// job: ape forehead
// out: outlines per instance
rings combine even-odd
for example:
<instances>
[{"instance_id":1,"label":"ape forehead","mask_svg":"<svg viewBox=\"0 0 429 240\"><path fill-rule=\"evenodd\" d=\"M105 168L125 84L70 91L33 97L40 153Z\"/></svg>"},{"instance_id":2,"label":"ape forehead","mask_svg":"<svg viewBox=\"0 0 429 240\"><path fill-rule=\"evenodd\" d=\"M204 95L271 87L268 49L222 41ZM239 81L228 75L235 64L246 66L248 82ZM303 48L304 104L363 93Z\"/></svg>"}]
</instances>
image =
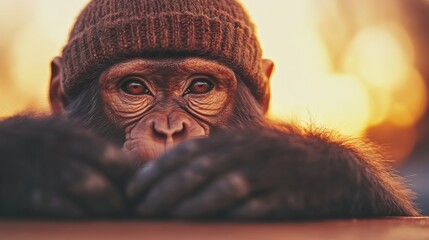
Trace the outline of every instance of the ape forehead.
<instances>
[{"instance_id":1,"label":"ape forehead","mask_svg":"<svg viewBox=\"0 0 429 240\"><path fill-rule=\"evenodd\" d=\"M222 63L216 61L198 57L180 57L176 58L141 58L131 59L116 63L101 73L101 80L106 79L112 79L132 73L148 75L162 75L166 76L170 75L192 73L198 72L216 75L223 78L230 78L236 75L234 71Z\"/></svg>"}]
</instances>

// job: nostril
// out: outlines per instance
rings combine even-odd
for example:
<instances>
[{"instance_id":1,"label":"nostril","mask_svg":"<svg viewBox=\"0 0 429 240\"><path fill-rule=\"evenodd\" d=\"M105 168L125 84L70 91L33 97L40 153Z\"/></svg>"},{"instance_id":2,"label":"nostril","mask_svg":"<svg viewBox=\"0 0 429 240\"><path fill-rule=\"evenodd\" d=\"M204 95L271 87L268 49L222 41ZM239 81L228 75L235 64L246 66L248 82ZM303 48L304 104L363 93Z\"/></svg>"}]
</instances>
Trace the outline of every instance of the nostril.
<instances>
[{"instance_id":1,"label":"nostril","mask_svg":"<svg viewBox=\"0 0 429 240\"><path fill-rule=\"evenodd\" d=\"M152 128L154 136L156 139L160 139L165 140L167 137L167 135L163 128L159 126L159 122L158 125L156 121L153 121L152 124Z\"/></svg>"},{"instance_id":2,"label":"nostril","mask_svg":"<svg viewBox=\"0 0 429 240\"><path fill-rule=\"evenodd\" d=\"M160 122L154 121L152 127L155 137L163 139L174 138L184 135L185 129L185 124L183 121L176 123L173 125L167 126L167 124L162 124L158 123Z\"/></svg>"},{"instance_id":3,"label":"nostril","mask_svg":"<svg viewBox=\"0 0 429 240\"><path fill-rule=\"evenodd\" d=\"M173 138L175 139L180 138L184 136L186 131L186 126L184 122L180 122L182 123L178 126L180 126L173 134Z\"/></svg>"},{"instance_id":4,"label":"nostril","mask_svg":"<svg viewBox=\"0 0 429 240\"><path fill-rule=\"evenodd\" d=\"M168 137L168 135L164 133L160 132L156 130L153 131L154 135L154 138L157 139L166 140Z\"/></svg>"}]
</instances>

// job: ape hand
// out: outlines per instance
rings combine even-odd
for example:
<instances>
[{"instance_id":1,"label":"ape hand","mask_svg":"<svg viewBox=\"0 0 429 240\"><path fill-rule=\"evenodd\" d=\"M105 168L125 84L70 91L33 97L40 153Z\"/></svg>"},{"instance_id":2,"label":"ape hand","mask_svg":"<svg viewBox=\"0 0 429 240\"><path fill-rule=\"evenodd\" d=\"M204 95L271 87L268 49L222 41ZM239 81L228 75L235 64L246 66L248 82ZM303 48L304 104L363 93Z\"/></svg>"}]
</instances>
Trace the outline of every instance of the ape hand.
<instances>
[{"instance_id":1,"label":"ape hand","mask_svg":"<svg viewBox=\"0 0 429 240\"><path fill-rule=\"evenodd\" d=\"M297 213L302 214L306 206L302 195L303 189L311 179L306 180L304 171L300 172L300 161L303 167L308 164L308 160L316 161L320 156L310 156L318 146L314 144L313 148L309 148L310 141L301 136L293 135L289 136L272 130L264 131L240 132L215 136L206 139L192 140L180 145L157 160L151 162L138 172L129 184L127 190L128 196L137 201L137 211L140 216L147 217L155 217L170 216L182 218L220 217L254 219L284 217L290 217Z\"/></svg>"},{"instance_id":2,"label":"ape hand","mask_svg":"<svg viewBox=\"0 0 429 240\"><path fill-rule=\"evenodd\" d=\"M71 218L78 217L90 217L115 216L124 214L125 210L123 195L119 190L120 186L132 172L132 164L121 152L114 147L95 137L90 133L72 126L64 121L52 118L46 119L30 119L23 117L0 122L0 167L1 171L0 186L0 216L10 216L14 217L25 216Z\"/></svg>"}]
</instances>

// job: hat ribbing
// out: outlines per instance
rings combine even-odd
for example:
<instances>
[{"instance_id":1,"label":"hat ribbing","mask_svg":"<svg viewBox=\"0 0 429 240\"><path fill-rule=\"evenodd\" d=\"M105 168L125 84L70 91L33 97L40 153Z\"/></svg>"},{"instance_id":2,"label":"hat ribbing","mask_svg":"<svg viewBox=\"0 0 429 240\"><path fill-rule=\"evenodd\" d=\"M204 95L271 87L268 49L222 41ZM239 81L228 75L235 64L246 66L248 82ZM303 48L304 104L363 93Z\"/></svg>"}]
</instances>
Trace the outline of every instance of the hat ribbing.
<instances>
[{"instance_id":1,"label":"hat ribbing","mask_svg":"<svg viewBox=\"0 0 429 240\"><path fill-rule=\"evenodd\" d=\"M262 75L261 59L262 52L256 36L254 27L242 6L234 0L93 0L84 9L79 16L70 34L69 40L63 51L64 83L66 94L73 95L85 79L85 75L98 69L104 65L112 63L125 57L143 57L151 54L164 53L202 56L217 60L233 68L241 77L257 100L262 104L266 104L269 100L269 87Z\"/></svg>"}]
</instances>

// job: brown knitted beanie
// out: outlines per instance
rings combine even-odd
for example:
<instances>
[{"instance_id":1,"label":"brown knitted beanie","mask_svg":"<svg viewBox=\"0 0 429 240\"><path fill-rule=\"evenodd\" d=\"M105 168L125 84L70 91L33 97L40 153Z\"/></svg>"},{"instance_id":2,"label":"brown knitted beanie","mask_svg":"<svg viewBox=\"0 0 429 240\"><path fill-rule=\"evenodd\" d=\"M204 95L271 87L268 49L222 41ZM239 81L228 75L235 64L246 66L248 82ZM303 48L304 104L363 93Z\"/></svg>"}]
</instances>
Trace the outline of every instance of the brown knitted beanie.
<instances>
[{"instance_id":1,"label":"brown knitted beanie","mask_svg":"<svg viewBox=\"0 0 429 240\"><path fill-rule=\"evenodd\" d=\"M69 40L63 51L64 77L64 86L66 94L73 95L79 91L79 87L85 80L86 75L123 58L151 56L155 53L159 56L167 55L201 56L219 61L231 67L247 85L257 100L263 105L267 104L269 100L269 86L262 76L262 52L256 36L254 27L242 6L234 0L92 0L80 14L70 34Z\"/></svg>"}]
</instances>

